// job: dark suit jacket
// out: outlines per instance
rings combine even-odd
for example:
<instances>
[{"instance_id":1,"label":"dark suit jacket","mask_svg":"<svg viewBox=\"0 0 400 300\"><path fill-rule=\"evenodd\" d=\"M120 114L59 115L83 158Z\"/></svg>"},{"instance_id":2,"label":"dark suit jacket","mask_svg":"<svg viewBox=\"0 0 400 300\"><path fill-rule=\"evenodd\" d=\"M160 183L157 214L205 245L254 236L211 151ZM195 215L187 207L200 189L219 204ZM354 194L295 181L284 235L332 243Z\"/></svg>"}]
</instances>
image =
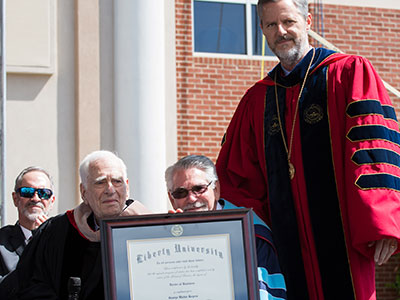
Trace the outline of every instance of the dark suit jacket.
<instances>
[{"instance_id":1,"label":"dark suit jacket","mask_svg":"<svg viewBox=\"0 0 400 300\"><path fill-rule=\"evenodd\" d=\"M8 225L0 228L0 282L2 277L14 270L25 247L25 237L17 221L16 225Z\"/></svg>"}]
</instances>

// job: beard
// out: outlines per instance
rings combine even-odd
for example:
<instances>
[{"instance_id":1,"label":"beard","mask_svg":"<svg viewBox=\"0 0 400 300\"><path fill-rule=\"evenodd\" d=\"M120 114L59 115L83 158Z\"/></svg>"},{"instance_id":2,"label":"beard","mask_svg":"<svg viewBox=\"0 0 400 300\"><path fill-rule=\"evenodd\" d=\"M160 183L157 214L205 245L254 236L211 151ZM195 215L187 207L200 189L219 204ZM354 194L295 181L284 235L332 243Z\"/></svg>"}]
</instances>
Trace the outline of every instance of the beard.
<instances>
[{"instance_id":1,"label":"beard","mask_svg":"<svg viewBox=\"0 0 400 300\"><path fill-rule=\"evenodd\" d=\"M35 222L38 216L45 215L47 216L49 212L41 202L36 202L38 203L29 203L24 207L23 212L22 210L24 216L29 220L33 222ZM37 206L34 208L34 212L29 209L34 206Z\"/></svg>"},{"instance_id":2,"label":"beard","mask_svg":"<svg viewBox=\"0 0 400 300\"><path fill-rule=\"evenodd\" d=\"M289 66L294 67L302 58L306 53L309 48L307 34L306 34L296 39L288 35L281 37L272 44L268 44L271 50L279 59L281 63L285 66ZM290 48L278 49L277 44L283 40L291 41L295 44Z\"/></svg>"}]
</instances>

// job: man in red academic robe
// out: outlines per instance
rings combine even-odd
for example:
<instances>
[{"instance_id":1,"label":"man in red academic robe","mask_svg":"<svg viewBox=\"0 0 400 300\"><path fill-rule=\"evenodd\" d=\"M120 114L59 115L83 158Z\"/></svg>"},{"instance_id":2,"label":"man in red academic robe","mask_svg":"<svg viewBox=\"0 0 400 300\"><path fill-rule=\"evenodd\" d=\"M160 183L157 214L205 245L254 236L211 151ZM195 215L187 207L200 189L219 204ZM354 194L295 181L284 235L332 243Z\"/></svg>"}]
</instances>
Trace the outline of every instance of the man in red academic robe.
<instances>
[{"instance_id":1,"label":"man in red academic robe","mask_svg":"<svg viewBox=\"0 0 400 300\"><path fill-rule=\"evenodd\" d=\"M217 169L222 191L221 196L237 205L252 207L271 227L281 266L286 282L288 299L336 300L341 299L376 300L375 283L375 263L383 264L399 249L400 235L400 133L393 106L381 81L369 61L361 57L339 54L322 48L316 49L310 47L307 36L311 23L306 0L260 0L258 6L262 29L270 48L280 58L280 63L262 80L249 89L241 101L227 130L217 162Z\"/></svg>"}]
</instances>

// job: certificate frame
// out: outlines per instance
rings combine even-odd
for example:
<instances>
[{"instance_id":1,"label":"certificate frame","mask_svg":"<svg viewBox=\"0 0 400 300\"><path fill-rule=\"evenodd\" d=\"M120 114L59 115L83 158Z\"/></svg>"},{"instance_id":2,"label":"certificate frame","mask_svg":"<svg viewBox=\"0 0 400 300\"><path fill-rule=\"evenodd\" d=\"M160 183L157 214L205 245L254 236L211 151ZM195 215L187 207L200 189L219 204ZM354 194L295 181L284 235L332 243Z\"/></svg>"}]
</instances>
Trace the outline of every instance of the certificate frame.
<instances>
[{"instance_id":1,"label":"certificate frame","mask_svg":"<svg viewBox=\"0 0 400 300\"><path fill-rule=\"evenodd\" d=\"M101 243L105 299L112 300L142 300L144 295L158 293L163 297L155 297L159 300L180 299L201 299L207 295L207 299L252 300L259 300L256 252L252 209L242 208L213 211L166 214L157 214L123 217L101 220ZM216 298L209 297L210 293L223 293ZM185 281L189 287L175 287L175 285L185 285ZM216 287L215 292L208 289Z\"/></svg>"}]
</instances>

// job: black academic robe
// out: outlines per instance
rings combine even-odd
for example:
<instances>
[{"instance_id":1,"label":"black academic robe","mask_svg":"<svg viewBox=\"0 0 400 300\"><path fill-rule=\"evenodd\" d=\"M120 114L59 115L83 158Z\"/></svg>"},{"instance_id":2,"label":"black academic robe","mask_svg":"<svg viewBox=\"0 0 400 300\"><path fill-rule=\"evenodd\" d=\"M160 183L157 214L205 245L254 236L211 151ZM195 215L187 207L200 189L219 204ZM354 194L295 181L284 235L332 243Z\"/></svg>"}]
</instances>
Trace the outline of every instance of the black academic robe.
<instances>
[{"instance_id":1,"label":"black academic robe","mask_svg":"<svg viewBox=\"0 0 400 300\"><path fill-rule=\"evenodd\" d=\"M25 241L25 237L20 226L18 222L14 225L9 225L5 226L0 229L0 279L14 269L26 245Z\"/></svg>"},{"instance_id":2,"label":"black academic robe","mask_svg":"<svg viewBox=\"0 0 400 300\"><path fill-rule=\"evenodd\" d=\"M79 300L90 299L104 299L104 292L102 276L101 254L100 249L100 242L89 242L77 228L73 218L73 213L71 212L51 218L40 227L32 240L26 248L16 269L17 273L19 286L17 293L17 299L26 300L41 299L68 299L68 281L69 277L80 277L82 282Z\"/></svg>"}]
</instances>

